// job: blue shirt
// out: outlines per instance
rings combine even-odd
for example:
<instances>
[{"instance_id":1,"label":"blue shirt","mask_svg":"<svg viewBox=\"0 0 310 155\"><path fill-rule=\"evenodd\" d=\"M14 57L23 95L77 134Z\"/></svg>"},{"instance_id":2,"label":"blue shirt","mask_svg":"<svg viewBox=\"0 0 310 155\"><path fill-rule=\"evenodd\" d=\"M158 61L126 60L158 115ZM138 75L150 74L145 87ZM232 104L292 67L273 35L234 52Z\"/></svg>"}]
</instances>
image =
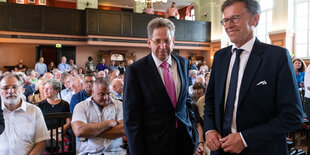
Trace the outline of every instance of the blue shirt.
<instances>
[{"instance_id":1,"label":"blue shirt","mask_svg":"<svg viewBox=\"0 0 310 155\"><path fill-rule=\"evenodd\" d=\"M83 90L73 95L71 99L70 106L70 112L73 113L74 107L79 103L85 100L89 97L85 90Z\"/></svg>"},{"instance_id":2,"label":"blue shirt","mask_svg":"<svg viewBox=\"0 0 310 155\"><path fill-rule=\"evenodd\" d=\"M43 75L46 71L47 73L47 65L44 63L39 62L37 63L36 63L35 67L35 71L39 73L41 75Z\"/></svg>"},{"instance_id":3,"label":"blue shirt","mask_svg":"<svg viewBox=\"0 0 310 155\"><path fill-rule=\"evenodd\" d=\"M104 66L102 63L98 63L96 67L96 70L101 71L106 70L104 69L108 69L108 67L105 63Z\"/></svg>"},{"instance_id":4,"label":"blue shirt","mask_svg":"<svg viewBox=\"0 0 310 155\"><path fill-rule=\"evenodd\" d=\"M110 65L109 68L110 66L110 71L113 71L117 69L117 66L114 66Z\"/></svg>"},{"instance_id":5,"label":"blue shirt","mask_svg":"<svg viewBox=\"0 0 310 155\"><path fill-rule=\"evenodd\" d=\"M71 68L69 64L64 63L60 63L58 66L58 69L63 73L71 71Z\"/></svg>"},{"instance_id":6,"label":"blue shirt","mask_svg":"<svg viewBox=\"0 0 310 155\"><path fill-rule=\"evenodd\" d=\"M299 88L300 87L300 83L304 83L304 80L305 72L299 72L298 77L296 73L295 76L296 74L296 78L297 82Z\"/></svg>"},{"instance_id":7,"label":"blue shirt","mask_svg":"<svg viewBox=\"0 0 310 155\"><path fill-rule=\"evenodd\" d=\"M198 70L198 69L195 64L192 64L191 68L189 69L192 70Z\"/></svg>"}]
</instances>

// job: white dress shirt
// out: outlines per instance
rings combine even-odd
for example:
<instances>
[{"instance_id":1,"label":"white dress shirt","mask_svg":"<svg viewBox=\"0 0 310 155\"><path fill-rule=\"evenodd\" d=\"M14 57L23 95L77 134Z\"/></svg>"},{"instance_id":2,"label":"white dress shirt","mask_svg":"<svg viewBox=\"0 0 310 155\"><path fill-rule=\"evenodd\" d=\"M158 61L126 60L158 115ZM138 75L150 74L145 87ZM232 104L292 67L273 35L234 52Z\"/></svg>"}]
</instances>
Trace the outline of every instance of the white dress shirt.
<instances>
[{"instance_id":1,"label":"white dress shirt","mask_svg":"<svg viewBox=\"0 0 310 155\"><path fill-rule=\"evenodd\" d=\"M32 149L35 144L46 140L50 139L50 135L47 129L46 124L41 111L38 107L29 103L22 101L21 106L13 111L8 110L5 106L3 102L1 103L4 117L5 121L5 128L4 132L0 136L0 155L25 155L29 153Z\"/></svg>"},{"instance_id":2,"label":"white dress shirt","mask_svg":"<svg viewBox=\"0 0 310 155\"><path fill-rule=\"evenodd\" d=\"M172 75L174 82L176 92L177 102L180 94L181 83L180 78L178 71L177 66L177 65L176 61L171 58L171 54L166 62L169 64L169 69ZM160 75L164 85L165 85L164 80L164 70L160 65L164 62L160 60L155 56L154 56L152 52L152 56L156 66Z\"/></svg>"},{"instance_id":3,"label":"white dress shirt","mask_svg":"<svg viewBox=\"0 0 310 155\"><path fill-rule=\"evenodd\" d=\"M256 37L254 37L238 49L242 49L245 50L241 53L240 58L240 60L238 76L237 87L233 113L232 124L231 129L232 133L236 133L237 131L236 121L236 117L238 106L238 102L239 98L240 88L245 69L251 52L255 42ZM224 110L225 110L227 98L228 93L229 89L230 82L232 69L235 61L236 56L236 52L234 52L233 48L238 48L234 43L232 46L232 55L230 60L230 64L228 70L228 72L226 80L225 100L224 105ZM247 148L247 145L244 139L243 138L242 133L241 135L243 142Z\"/></svg>"},{"instance_id":4,"label":"white dress shirt","mask_svg":"<svg viewBox=\"0 0 310 155\"><path fill-rule=\"evenodd\" d=\"M309 98L310 98L310 90L307 89L307 87L310 87L310 65L309 65L306 70L305 76L304 79L305 90L305 94L304 97Z\"/></svg>"},{"instance_id":5,"label":"white dress shirt","mask_svg":"<svg viewBox=\"0 0 310 155\"><path fill-rule=\"evenodd\" d=\"M101 110L97 104L92 100L92 97L90 97L75 106L72 117L72 123L76 121L80 121L86 123L98 123L109 120L114 120L118 121L123 120L122 102L112 99L112 102L105 107ZM127 151L120 147L122 144L122 138L111 139L107 139L99 137L92 137L94 138L89 138L85 141L80 142L79 146L76 154L81 155L87 154L96 155L100 155L103 153L106 155L125 155Z\"/></svg>"},{"instance_id":6,"label":"white dress shirt","mask_svg":"<svg viewBox=\"0 0 310 155\"><path fill-rule=\"evenodd\" d=\"M61 93L61 99L69 103L70 104L71 99L74 94L75 94L73 90L72 92L67 88L62 90L61 89L60 95Z\"/></svg>"}]
</instances>

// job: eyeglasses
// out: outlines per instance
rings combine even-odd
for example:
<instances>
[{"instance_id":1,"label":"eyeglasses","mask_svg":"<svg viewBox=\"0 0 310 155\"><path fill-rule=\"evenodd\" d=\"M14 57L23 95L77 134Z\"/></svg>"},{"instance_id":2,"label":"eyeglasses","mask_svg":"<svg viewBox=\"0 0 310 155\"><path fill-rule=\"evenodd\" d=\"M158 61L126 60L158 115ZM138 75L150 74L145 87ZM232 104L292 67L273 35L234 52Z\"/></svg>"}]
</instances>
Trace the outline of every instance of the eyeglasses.
<instances>
[{"instance_id":1,"label":"eyeglasses","mask_svg":"<svg viewBox=\"0 0 310 155\"><path fill-rule=\"evenodd\" d=\"M8 91L9 89L13 89L14 91L19 90L17 89L21 87L17 85L12 85L14 86L5 86L1 88L3 91Z\"/></svg>"},{"instance_id":2,"label":"eyeglasses","mask_svg":"<svg viewBox=\"0 0 310 155\"><path fill-rule=\"evenodd\" d=\"M93 83L95 81L91 80L89 81L84 81L84 83Z\"/></svg>"},{"instance_id":3,"label":"eyeglasses","mask_svg":"<svg viewBox=\"0 0 310 155\"><path fill-rule=\"evenodd\" d=\"M235 15L230 18L225 18L220 21L220 22L224 27L226 25L228 21L230 21L234 24L235 24L239 23L241 16L242 15Z\"/></svg>"},{"instance_id":4,"label":"eyeglasses","mask_svg":"<svg viewBox=\"0 0 310 155\"><path fill-rule=\"evenodd\" d=\"M150 38L148 39L156 45L161 45L159 44L163 43L167 45L170 45L172 40L167 40L169 39L165 40L162 40L158 39L154 41Z\"/></svg>"}]
</instances>

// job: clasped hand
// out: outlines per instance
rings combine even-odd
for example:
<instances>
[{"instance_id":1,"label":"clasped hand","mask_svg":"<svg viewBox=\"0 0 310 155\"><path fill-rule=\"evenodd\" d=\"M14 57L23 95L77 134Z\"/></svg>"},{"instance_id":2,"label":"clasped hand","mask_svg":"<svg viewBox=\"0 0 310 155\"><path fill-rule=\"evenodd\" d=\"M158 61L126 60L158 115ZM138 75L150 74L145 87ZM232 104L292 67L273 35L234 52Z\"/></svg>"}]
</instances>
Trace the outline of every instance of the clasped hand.
<instances>
[{"instance_id":1,"label":"clasped hand","mask_svg":"<svg viewBox=\"0 0 310 155\"><path fill-rule=\"evenodd\" d=\"M226 152L234 153L238 154L243 150L245 149L240 133L232 133L227 136L223 138L221 136L216 130L211 130L213 131L209 131L206 135L206 145L211 151L215 151L221 148Z\"/></svg>"}]
</instances>

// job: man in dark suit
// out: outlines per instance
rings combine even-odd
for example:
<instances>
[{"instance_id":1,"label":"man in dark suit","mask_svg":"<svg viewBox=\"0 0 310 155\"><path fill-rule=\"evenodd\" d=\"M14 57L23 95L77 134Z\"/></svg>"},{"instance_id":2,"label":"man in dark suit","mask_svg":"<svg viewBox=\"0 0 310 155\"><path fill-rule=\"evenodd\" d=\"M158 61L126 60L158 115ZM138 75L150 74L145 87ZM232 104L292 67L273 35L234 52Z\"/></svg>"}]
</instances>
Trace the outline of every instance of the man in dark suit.
<instances>
[{"instance_id":1,"label":"man in dark suit","mask_svg":"<svg viewBox=\"0 0 310 155\"><path fill-rule=\"evenodd\" d=\"M257 1L253 0L226 0L222 6L222 11L225 17L221 22L233 45L220 50L215 53L210 80L205 97L206 99L204 122L204 129L206 137L206 144L215 155L238 153L248 155L264 155L268 154L277 155L281 155L288 154L286 142L286 134L295 130L300 127L302 120L302 107L295 80L295 76L290 56L286 49L279 47L262 43L254 36L253 31L259 20L260 7Z\"/></svg>"},{"instance_id":2,"label":"man in dark suit","mask_svg":"<svg viewBox=\"0 0 310 155\"><path fill-rule=\"evenodd\" d=\"M124 123L127 139L129 146L130 155L189 155L194 153L198 143L198 134L195 127L194 118L191 106L191 101L188 94L188 60L178 56L171 55L172 49L174 45L174 38L175 26L170 20L162 18L156 18L148 23L148 37L147 42L152 52L145 57L135 62L127 68L124 85L124 98L123 102L124 114Z\"/></svg>"}]
</instances>

